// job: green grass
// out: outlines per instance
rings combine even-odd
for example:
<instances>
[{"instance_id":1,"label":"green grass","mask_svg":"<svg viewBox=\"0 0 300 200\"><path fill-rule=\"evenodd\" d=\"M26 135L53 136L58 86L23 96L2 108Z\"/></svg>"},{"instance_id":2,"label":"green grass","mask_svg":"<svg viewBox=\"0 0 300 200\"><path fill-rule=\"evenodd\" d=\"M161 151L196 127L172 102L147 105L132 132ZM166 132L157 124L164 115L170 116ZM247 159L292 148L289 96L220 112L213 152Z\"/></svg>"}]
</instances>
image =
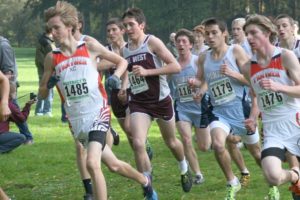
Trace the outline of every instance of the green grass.
<instances>
[{"instance_id":1,"label":"green grass","mask_svg":"<svg viewBox=\"0 0 300 200\"><path fill-rule=\"evenodd\" d=\"M22 146L8 154L0 155L0 185L13 199L20 200L81 200L84 192L75 161L75 149L71 135L67 125L60 122L60 102L56 92L53 107L54 118L38 117L33 116L34 105L32 108L32 112L28 120L29 127L34 136L35 144L31 146ZM225 179L219 168L212 152L204 153L197 151L201 168L206 180L204 184L199 186L194 186L190 193L184 193L180 186L180 181L178 164L164 144L161 137L157 126L154 122L151 128L149 137L154 149L153 168L154 166L154 176L153 184L157 191L161 200L217 200L224 199L225 193ZM34 49L28 49L22 48L16 49L17 59L19 70L19 79L21 86L19 89L19 96L25 95L31 92L37 92L38 86L37 72L34 63ZM135 200L142 199L142 193L140 185L130 180L110 172L103 166L104 173L107 181L109 198L111 200ZM260 170L247 151L242 150L248 167L251 172L251 182L249 186L241 190L237 195L237 199L246 200L263 200L269 190ZM121 159L135 166L133 155L125 137L114 118L112 123L121 136L121 142L119 146L113 148L116 155ZM292 199L287 191L288 185L282 185L280 189L282 200ZM29 95L19 100L19 103L22 107L29 97ZM235 174L239 173L234 165ZM17 130L15 126L11 126L13 130Z\"/></svg>"}]
</instances>

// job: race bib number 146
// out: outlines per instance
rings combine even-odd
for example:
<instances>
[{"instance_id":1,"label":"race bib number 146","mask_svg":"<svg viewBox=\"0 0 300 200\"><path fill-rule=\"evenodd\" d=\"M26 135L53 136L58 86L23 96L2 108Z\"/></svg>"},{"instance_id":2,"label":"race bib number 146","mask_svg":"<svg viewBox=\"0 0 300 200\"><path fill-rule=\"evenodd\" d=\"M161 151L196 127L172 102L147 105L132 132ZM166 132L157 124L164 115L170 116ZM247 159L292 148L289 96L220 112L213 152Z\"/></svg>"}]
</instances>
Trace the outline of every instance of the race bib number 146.
<instances>
[{"instance_id":1,"label":"race bib number 146","mask_svg":"<svg viewBox=\"0 0 300 200\"><path fill-rule=\"evenodd\" d=\"M145 79L145 77L136 76L131 72L129 72L128 75L129 75L129 79L131 91L133 94L137 94L148 90L149 88L149 87Z\"/></svg>"}]
</instances>

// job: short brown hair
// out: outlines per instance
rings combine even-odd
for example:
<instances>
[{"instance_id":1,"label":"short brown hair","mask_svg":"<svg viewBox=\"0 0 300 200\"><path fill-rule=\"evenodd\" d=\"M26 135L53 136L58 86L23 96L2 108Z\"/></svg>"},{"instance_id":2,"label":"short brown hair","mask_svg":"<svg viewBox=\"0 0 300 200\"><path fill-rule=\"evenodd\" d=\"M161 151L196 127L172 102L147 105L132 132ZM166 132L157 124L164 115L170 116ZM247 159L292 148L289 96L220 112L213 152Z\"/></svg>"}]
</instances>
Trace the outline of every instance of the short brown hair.
<instances>
[{"instance_id":1,"label":"short brown hair","mask_svg":"<svg viewBox=\"0 0 300 200\"><path fill-rule=\"evenodd\" d=\"M203 24L205 28L208 26L217 25L221 31L221 32L226 34L225 37L225 41L228 45L229 37L227 25L225 22L225 21L215 18L209 18L207 19L203 22Z\"/></svg>"},{"instance_id":2,"label":"short brown hair","mask_svg":"<svg viewBox=\"0 0 300 200\"><path fill-rule=\"evenodd\" d=\"M192 44L194 44L194 36L192 32L188 30L183 28L184 29L179 29L176 33L175 38L175 42L179 36L185 36L190 40L188 41Z\"/></svg>"},{"instance_id":3,"label":"short brown hair","mask_svg":"<svg viewBox=\"0 0 300 200\"><path fill-rule=\"evenodd\" d=\"M144 23L142 22L146 23L146 18L143 12L140 8L130 8L126 10L123 15L122 18L123 20L126 17L133 18L140 24Z\"/></svg>"},{"instance_id":4,"label":"short brown hair","mask_svg":"<svg viewBox=\"0 0 300 200\"><path fill-rule=\"evenodd\" d=\"M219 19L215 18L210 18L206 19L203 23L204 27L213 25L217 25L221 31L223 33L228 31L227 26L227 24L223 21Z\"/></svg>"},{"instance_id":5,"label":"short brown hair","mask_svg":"<svg viewBox=\"0 0 300 200\"><path fill-rule=\"evenodd\" d=\"M286 14L280 14L275 18L275 22L280 19L285 18L287 18L290 23L291 26L292 24L292 27L295 23L294 19L288 15Z\"/></svg>"},{"instance_id":6,"label":"short brown hair","mask_svg":"<svg viewBox=\"0 0 300 200\"><path fill-rule=\"evenodd\" d=\"M107 21L106 26L107 27L109 25L115 24L116 25L122 30L125 28L123 23L121 19L119 18L111 18Z\"/></svg>"}]
</instances>

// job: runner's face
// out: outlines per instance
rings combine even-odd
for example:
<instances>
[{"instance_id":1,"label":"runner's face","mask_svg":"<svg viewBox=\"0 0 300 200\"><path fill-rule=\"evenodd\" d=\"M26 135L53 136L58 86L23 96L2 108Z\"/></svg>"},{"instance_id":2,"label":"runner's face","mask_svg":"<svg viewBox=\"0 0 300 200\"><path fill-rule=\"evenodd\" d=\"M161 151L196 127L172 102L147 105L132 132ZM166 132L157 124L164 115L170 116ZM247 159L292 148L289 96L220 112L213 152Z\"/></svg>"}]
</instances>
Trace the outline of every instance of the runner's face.
<instances>
[{"instance_id":1,"label":"runner's face","mask_svg":"<svg viewBox=\"0 0 300 200\"><path fill-rule=\"evenodd\" d=\"M115 24L111 24L107 26L107 36L109 40L113 43L115 43L119 41L123 38L124 30L122 30Z\"/></svg>"},{"instance_id":2,"label":"runner's face","mask_svg":"<svg viewBox=\"0 0 300 200\"><path fill-rule=\"evenodd\" d=\"M136 18L129 17L125 17L123 20L124 25L125 27L125 31L127 34L129 39L133 40L138 39L139 36L144 32L145 24L146 23L142 23L140 24L134 19Z\"/></svg>"},{"instance_id":3,"label":"runner's face","mask_svg":"<svg viewBox=\"0 0 300 200\"><path fill-rule=\"evenodd\" d=\"M225 39L226 33L222 33L218 25L210 25L205 27L205 40L211 48L216 48L225 43Z\"/></svg>"},{"instance_id":4,"label":"runner's face","mask_svg":"<svg viewBox=\"0 0 300 200\"><path fill-rule=\"evenodd\" d=\"M283 40L286 40L292 37L293 37L294 29L293 25L291 25L288 19L289 18L281 18L279 19L275 22L275 23L277 27L278 31L279 38Z\"/></svg>"},{"instance_id":5,"label":"runner's face","mask_svg":"<svg viewBox=\"0 0 300 200\"><path fill-rule=\"evenodd\" d=\"M252 49L252 50L256 50L268 41L269 41L269 37L268 34L264 33L260 28L260 27L254 24L251 24L247 26L245 31L247 39Z\"/></svg>"},{"instance_id":6,"label":"runner's face","mask_svg":"<svg viewBox=\"0 0 300 200\"><path fill-rule=\"evenodd\" d=\"M232 35L233 39L237 42L242 42L245 36L242 25L240 22L237 22L233 24L232 27Z\"/></svg>"},{"instance_id":7,"label":"runner's face","mask_svg":"<svg viewBox=\"0 0 300 200\"><path fill-rule=\"evenodd\" d=\"M202 33L196 32L194 32L194 39L195 37L194 45L197 46L201 46L204 42L204 35L203 37Z\"/></svg>"},{"instance_id":8,"label":"runner's face","mask_svg":"<svg viewBox=\"0 0 300 200\"><path fill-rule=\"evenodd\" d=\"M175 42L177 50L178 50L179 56L185 55L189 53L191 48L192 48L192 44L190 42L188 37L183 35L178 37L177 38Z\"/></svg>"},{"instance_id":9,"label":"runner's face","mask_svg":"<svg viewBox=\"0 0 300 200\"><path fill-rule=\"evenodd\" d=\"M70 26L66 26L61 20L60 16L55 16L51 18L47 22L53 36L54 41L58 44L60 44L66 39L69 34L71 35L72 33L72 27Z\"/></svg>"}]
</instances>

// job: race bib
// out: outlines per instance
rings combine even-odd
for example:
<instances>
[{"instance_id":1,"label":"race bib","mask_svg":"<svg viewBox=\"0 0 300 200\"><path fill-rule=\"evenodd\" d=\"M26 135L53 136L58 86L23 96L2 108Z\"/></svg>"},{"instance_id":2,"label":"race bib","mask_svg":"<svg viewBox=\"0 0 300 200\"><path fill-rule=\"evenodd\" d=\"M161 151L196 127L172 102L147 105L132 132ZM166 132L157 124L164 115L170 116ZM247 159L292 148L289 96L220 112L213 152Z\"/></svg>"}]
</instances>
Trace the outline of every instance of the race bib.
<instances>
[{"instance_id":1,"label":"race bib","mask_svg":"<svg viewBox=\"0 0 300 200\"><path fill-rule=\"evenodd\" d=\"M259 101L260 104L263 109L263 110L267 111L277 107L284 104L284 98L283 94L279 92L275 92L266 90L261 91L263 92L258 93Z\"/></svg>"},{"instance_id":2,"label":"race bib","mask_svg":"<svg viewBox=\"0 0 300 200\"><path fill-rule=\"evenodd\" d=\"M193 101L192 91L188 85L187 83L180 83L182 84L177 84L177 89L179 96L180 102L184 102Z\"/></svg>"},{"instance_id":3,"label":"race bib","mask_svg":"<svg viewBox=\"0 0 300 200\"><path fill-rule=\"evenodd\" d=\"M215 104L218 105L229 102L235 98L236 96L236 95L229 78L228 79L227 77L220 80L214 81L209 84L210 91L214 100Z\"/></svg>"},{"instance_id":4,"label":"race bib","mask_svg":"<svg viewBox=\"0 0 300 200\"><path fill-rule=\"evenodd\" d=\"M149 87L146 81L145 77L136 76L131 72L129 72L128 75L129 75L129 79L131 91L133 94L137 94L148 90L149 88Z\"/></svg>"},{"instance_id":5,"label":"race bib","mask_svg":"<svg viewBox=\"0 0 300 200\"><path fill-rule=\"evenodd\" d=\"M65 96L67 100L71 102L73 101L77 101L85 98L89 96L89 90L87 84L86 79L81 79L79 80L75 80L63 82L63 87L65 92Z\"/></svg>"}]
</instances>

